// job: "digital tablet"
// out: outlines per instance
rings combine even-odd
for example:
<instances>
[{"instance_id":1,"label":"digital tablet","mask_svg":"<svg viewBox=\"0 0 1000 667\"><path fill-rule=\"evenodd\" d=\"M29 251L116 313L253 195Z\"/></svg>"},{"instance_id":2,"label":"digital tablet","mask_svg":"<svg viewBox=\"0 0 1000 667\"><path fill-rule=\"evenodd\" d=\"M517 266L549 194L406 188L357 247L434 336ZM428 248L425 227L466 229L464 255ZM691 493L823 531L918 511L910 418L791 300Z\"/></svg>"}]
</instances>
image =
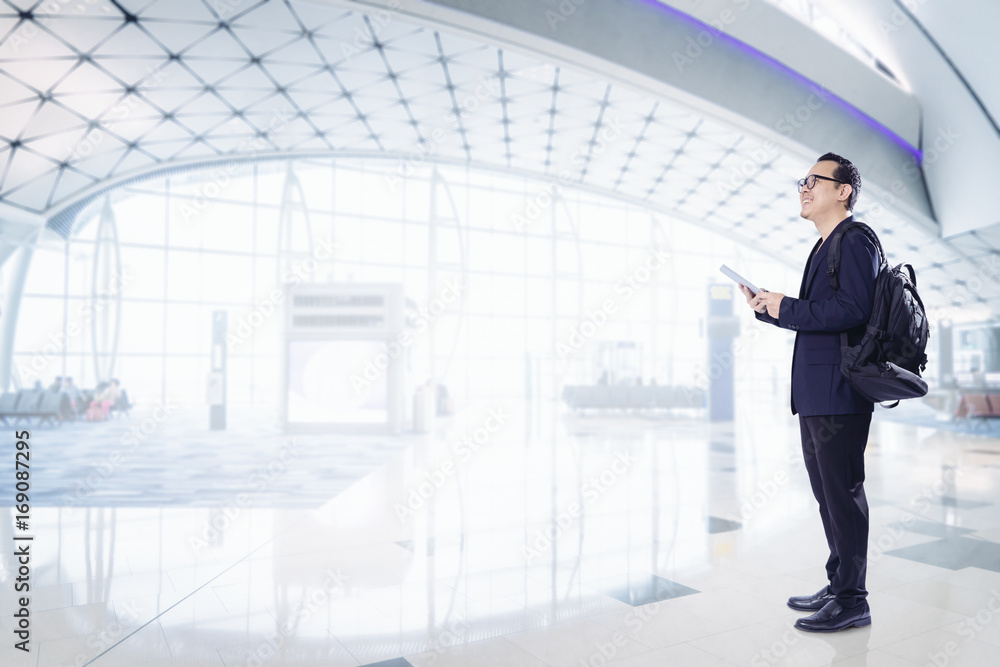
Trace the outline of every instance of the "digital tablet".
<instances>
[{"instance_id":1,"label":"digital tablet","mask_svg":"<svg viewBox=\"0 0 1000 667\"><path fill-rule=\"evenodd\" d=\"M744 285L750 289L754 296L760 291L755 285L734 271L724 264L720 267L720 271L724 273L727 277L740 284Z\"/></svg>"}]
</instances>

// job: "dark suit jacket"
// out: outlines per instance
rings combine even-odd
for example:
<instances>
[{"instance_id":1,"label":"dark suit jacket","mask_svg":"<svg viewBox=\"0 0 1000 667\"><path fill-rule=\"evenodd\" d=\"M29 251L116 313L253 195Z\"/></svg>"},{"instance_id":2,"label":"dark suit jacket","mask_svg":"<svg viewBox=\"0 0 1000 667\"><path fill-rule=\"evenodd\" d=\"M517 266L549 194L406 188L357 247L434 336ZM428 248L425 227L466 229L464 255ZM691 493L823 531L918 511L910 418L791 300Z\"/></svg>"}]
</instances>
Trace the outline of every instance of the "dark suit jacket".
<instances>
[{"instance_id":1,"label":"dark suit jacket","mask_svg":"<svg viewBox=\"0 0 1000 667\"><path fill-rule=\"evenodd\" d=\"M854 392L841 373L841 331L847 331L850 346L859 343L871 314L875 282L879 260L878 251L870 239L860 230L851 230L841 240L841 262L838 273L840 288L835 294L827 274L828 249L830 237L814 250L806 264L798 298L786 296L782 299L777 319L757 312L757 319L796 331L791 374L791 411L805 416L872 413L875 405ZM853 219L850 215L831 232L831 236Z\"/></svg>"}]
</instances>

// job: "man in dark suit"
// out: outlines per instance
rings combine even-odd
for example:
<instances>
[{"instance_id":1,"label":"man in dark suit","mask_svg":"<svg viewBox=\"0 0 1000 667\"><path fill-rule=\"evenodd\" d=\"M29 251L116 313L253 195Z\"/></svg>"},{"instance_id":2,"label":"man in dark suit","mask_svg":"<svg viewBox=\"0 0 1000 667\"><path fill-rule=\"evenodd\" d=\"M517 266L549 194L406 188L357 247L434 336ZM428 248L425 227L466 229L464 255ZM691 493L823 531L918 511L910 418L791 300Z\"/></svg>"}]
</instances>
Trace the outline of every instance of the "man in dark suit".
<instances>
[{"instance_id":1,"label":"man in dark suit","mask_svg":"<svg viewBox=\"0 0 1000 667\"><path fill-rule=\"evenodd\" d=\"M841 373L840 333L846 331L851 345L859 343L871 313L879 256L875 245L858 229L842 236L838 291L834 291L827 274L828 246L825 241L854 218L852 212L861 187L859 172L851 162L833 153L824 154L799 183L801 217L813 222L821 237L806 262L798 299L780 293L761 291L755 297L744 285L740 287L758 319L796 332L791 373L791 411L798 414L804 459L814 496L817 500L830 554L826 567L829 584L813 595L791 597L787 602L793 609L816 612L795 622L797 629L819 632L831 632L872 623L865 586L869 521L864 486L864 456L874 404L854 392Z\"/></svg>"}]
</instances>

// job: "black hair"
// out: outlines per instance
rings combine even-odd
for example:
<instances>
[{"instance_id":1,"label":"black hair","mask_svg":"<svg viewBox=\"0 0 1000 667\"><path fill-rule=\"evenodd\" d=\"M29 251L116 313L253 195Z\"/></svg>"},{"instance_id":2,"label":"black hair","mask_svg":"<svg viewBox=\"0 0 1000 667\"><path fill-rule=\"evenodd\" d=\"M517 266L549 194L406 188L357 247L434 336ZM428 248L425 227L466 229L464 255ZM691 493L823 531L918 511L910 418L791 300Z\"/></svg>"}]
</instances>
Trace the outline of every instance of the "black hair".
<instances>
[{"instance_id":1,"label":"black hair","mask_svg":"<svg viewBox=\"0 0 1000 667\"><path fill-rule=\"evenodd\" d=\"M818 162L829 161L833 161L838 164L833 173L833 178L843 183L850 184L852 189L847 201L847 209L853 211L861 189L861 178L857 167L851 162L845 158L832 152L828 152L823 155L817 160Z\"/></svg>"}]
</instances>

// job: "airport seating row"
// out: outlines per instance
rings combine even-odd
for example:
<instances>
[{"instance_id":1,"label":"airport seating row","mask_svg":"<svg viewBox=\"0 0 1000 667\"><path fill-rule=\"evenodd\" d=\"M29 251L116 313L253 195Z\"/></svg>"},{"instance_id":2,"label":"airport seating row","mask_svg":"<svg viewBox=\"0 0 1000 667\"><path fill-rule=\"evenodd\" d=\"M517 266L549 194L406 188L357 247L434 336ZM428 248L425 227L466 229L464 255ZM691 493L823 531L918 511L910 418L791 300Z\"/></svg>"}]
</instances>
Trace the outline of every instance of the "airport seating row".
<instances>
[{"instance_id":1,"label":"airport seating row","mask_svg":"<svg viewBox=\"0 0 1000 667\"><path fill-rule=\"evenodd\" d=\"M12 420L15 425L24 421L30 424L32 418L37 418L37 425L75 420L78 416L67 393L35 389L21 389L16 391L6 392L0 396L0 420L5 425L10 425ZM122 390L120 400L111 407L110 415L128 414L132 406L126 392ZM93 396L91 392L84 392L82 403L84 408L89 404Z\"/></svg>"},{"instance_id":2,"label":"airport seating row","mask_svg":"<svg viewBox=\"0 0 1000 667\"><path fill-rule=\"evenodd\" d=\"M1000 393L989 394L979 393L963 393L955 412L955 418L994 417L1000 417Z\"/></svg>"},{"instance_id":3,"label":"airport seating row","mask_svg":"<svg viewBox=\"0 0 1000 667\"><path fill-rule=\"evenodd\" d=\"M574 410L591 408L596 409L606 409L610 408L631 409L701 408L705 406L705 394L702 388L687 386L629 385L570 385L563 388L562 397L568 406Z\"/></svg>"},{"instance_id":4,"label":"airport seating row","mask_svg":"<svg viewBox=\"0 0 1000 667\"><path fill-rule=\"evenodd\" d=\"M32 418L37 418L39 425L46 422L54 423L58 421L71 420L75 418L75 414L69 398L65 393L31 389L22 389L14 392L7 392L0 396L0 418L6 426L10 424L9 419L14 419L14 425L26 420L29 424Z\"/></svg>"}]
</instances>

